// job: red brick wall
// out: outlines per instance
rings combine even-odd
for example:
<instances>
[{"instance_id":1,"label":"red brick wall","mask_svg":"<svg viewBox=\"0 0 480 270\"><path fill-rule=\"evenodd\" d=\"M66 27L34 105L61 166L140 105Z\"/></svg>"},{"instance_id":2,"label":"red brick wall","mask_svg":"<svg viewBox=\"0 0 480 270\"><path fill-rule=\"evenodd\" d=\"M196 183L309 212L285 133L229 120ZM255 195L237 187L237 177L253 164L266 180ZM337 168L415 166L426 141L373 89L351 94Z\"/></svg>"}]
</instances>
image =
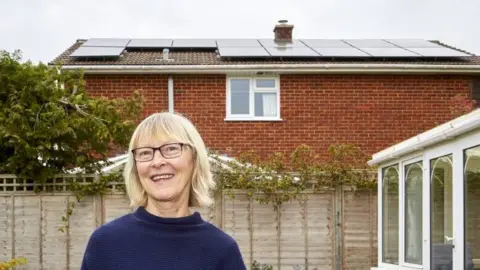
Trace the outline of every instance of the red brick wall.
<instances>
[{"instance_id":1,"label":"red brick wall","mask_svg":"<svg viewBox=\"0 0 480 270\"><path fill-rule=\"evenodd\" d=\"M143 116L145 116L160 111L168 110L168 77L159 75L85 75L86 85L86 89L91 96L99 96L112 98L116 97L120 97L124 98L130 96L133 91L140 89L145 97L145 109L143 112Z\"/></svg>"},{"instance_id":2,"label":"red brick wall","mask_svg":"<svg viewBox=\"0 0 480 270\"><path fill-rule=\"evenodd\" d=\"M284 151L290 152L303 143L310 145L317 151L325 151L332 143L353 143L359 145L369 154L373 153L450 119L449 99L458 93L471 94L471 77L462 76L414 76L370 75L281 75L281 122L226 122L226 75L174 75L175 99L175 110L189 116L197 126L209 148L229 153L233 155L238 151L244 151L254 149L261 152ZM87 91L106 96L124 96L134 89L141 89L145 91L148 105L145 114L168 109L167 88L167 77L163 75L119 75L109 76L87 75Z\"/></svg>"}]
</instances>

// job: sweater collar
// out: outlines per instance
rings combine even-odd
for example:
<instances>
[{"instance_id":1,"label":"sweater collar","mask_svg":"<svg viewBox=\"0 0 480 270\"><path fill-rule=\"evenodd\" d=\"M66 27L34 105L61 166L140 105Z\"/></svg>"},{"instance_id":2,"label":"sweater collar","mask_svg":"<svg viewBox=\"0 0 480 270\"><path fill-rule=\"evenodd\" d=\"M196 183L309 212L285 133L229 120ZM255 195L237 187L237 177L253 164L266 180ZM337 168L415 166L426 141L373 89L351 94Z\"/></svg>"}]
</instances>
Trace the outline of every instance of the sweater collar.
<instances>
[{"instance_id":1,"label":"sweater collar","mask_svg":"<svg viewBox=\"0 0 480 270\"><path fill-rule=\"evenodd\" d=\"M199 212L195 212L191 215L183 217L175 218L170 218L160 217L152 214L145 209L145 207L139 207L134 213L135 216L140 219L148 222L166 225L199 225L204 222Z\"/></svg>"}]
</instances>

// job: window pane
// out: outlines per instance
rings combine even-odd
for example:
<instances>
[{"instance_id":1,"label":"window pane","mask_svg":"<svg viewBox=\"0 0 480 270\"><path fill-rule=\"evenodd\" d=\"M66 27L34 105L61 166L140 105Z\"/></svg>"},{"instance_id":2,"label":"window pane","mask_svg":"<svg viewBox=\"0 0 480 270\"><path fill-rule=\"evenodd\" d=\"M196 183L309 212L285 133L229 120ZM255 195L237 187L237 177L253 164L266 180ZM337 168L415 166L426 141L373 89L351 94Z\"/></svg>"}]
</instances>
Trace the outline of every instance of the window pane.
<instances>
[{"instance_id":1,"label":"window pane","mask_svg":"<svg viewBox=\"0 0 480 270\"><path fill-rule=\"evenodd\" d=\"M249 114L250 110L249 97L249 79L232 79L230 84L231 90L231 114Z\"/></svg>"},{"instance_id":2,"label":"window pane","mask_svg":"<svg viewBox=\"0 0 480 270\"><path fill-rule=\"evenodd\" d=\"M465 188L464 186L465 198L464 204L465 210L464 216L465 222L465 248L464 246L465 254L465 269L473 269L472 259L480 259L480 179L480 146L476 146L476 147L465 150L464 155L465 165L464 174ZM477 268L479 265L475 265Z\"/></svg>"},{"instance_id":3,"label":"window pane","mask_svg":"<svg viewBox=\"0 0 480 270\"><path fill-rule=\"evenodd\" d=\"M275 79L257 79L256 82L256 87L259 88L275 88Z\"/></svg>"},{"instance_id":4,"label":"window pane","mask_svg":"<svg viewBox=\"0 0 480 270\"><path fill-rule=\"evenodd\" d=\"M255 116L260 116L273 117L277 116L277 94L275 93L255 93Z\"/></svg>"},{"instance_id":5,"label":"window pane","mask_svg":"<svg viewBox=\"0 0 480 270\"><path fill-rule=\"evenodd\" d=\"M382 174L382 214L383 218L382 223L382 262L393 264L398 264L399 260L399 219L399 191L398 187L399 179L398 165L394 165L383 169Z\"/></svg>"},{"instance_id":6,"label":"window pane","mask_svg":"<svg viewBox=\"0 0 480 270\"><path fill-rule=\"evenodd\" d=\"M422 239L423 241L422 232L422 211L422 178L423 174L422 165L422 161L405 166L405 261L414 264L422 264Z\"/></svg>"},{"instance_id":7,"label":"window pane","mask_svg":"<svg viewBox=\"0 0 480 270\"><path fill-rule=\"evenodd\" d=\"M431 269L440 269L445 268L447 269L452 267L453 249L452 241L451 240L453 236L453 211L452 213L453 194L452 177L453 179L452 155L437 158L430 161L430 173L431 215L430 225L431 229Z\"/></svg>"}]
</instances>

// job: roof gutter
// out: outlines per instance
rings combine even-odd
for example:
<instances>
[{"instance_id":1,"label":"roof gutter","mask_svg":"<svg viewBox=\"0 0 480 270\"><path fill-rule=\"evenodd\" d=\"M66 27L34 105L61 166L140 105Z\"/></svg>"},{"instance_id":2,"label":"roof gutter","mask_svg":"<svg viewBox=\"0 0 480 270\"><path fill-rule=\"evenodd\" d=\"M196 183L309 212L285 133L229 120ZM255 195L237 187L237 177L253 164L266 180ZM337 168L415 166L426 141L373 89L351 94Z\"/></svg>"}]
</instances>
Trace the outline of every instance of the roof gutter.
<instances>
[{"instance_id":1,"label":"roof gutter","mask_svg":"<svg viewBox=\"0 0 480 270\"><path fill-rule=\"evenodd\" d=\"M371 166L387 162L391 160L425 148L432 145L451 139L466 133L480 128L480 109L479 109L446 123L439 126L395 145L373 155L371 160L366 163Z\"/></svg>"},{"instance_id":2,"label":"roof gutter","mask_svg":"<svg viewBox=\"0 0 480 270\"><path fill-rule=\"evenodd\" d=\"M291 73L390 73L411 73L416 74L421 73L468 74L480 74L480 65L443 65L421 64L360 64L356 63L354 64L272 64L232 65L65 65L61 69L83 69L84 73L89 74L101 74L122 73L126 74L153 73L211 73L253 72L251 73L262 72Z\"/></svg>"}]
</instances>

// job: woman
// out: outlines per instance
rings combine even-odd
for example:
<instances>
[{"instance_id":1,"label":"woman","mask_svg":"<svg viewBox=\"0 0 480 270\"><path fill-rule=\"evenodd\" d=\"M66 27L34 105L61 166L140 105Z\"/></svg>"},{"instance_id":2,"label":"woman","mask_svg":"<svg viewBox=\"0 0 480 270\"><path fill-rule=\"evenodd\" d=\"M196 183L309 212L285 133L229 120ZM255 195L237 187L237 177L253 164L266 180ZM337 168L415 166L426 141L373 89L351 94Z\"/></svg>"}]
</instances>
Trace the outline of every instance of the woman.
<instances>
[{"instance_id":1,"label":"woman","mask_svg":"<svg viewBox=\"0 0 480 270\"><path fill-rule=\"evenodd\" d=\"M188 207L203 207L213 203L210 193L214 185L204 142L193 124L181 115L172 113L158 113L150 116L139 124L130 140L128 160L124 172L125 183L131 206L137 210L101 226L94 231L88 243L84 256L81 269L86 270L100 269L105 270L112 269L119 270L123 269L160 270L164 269L191 270L195 269L228 270L246 269L238 245L234 239L208 222L204 221L198 212L191 213Z\"/></svg>"}]
</instances>

